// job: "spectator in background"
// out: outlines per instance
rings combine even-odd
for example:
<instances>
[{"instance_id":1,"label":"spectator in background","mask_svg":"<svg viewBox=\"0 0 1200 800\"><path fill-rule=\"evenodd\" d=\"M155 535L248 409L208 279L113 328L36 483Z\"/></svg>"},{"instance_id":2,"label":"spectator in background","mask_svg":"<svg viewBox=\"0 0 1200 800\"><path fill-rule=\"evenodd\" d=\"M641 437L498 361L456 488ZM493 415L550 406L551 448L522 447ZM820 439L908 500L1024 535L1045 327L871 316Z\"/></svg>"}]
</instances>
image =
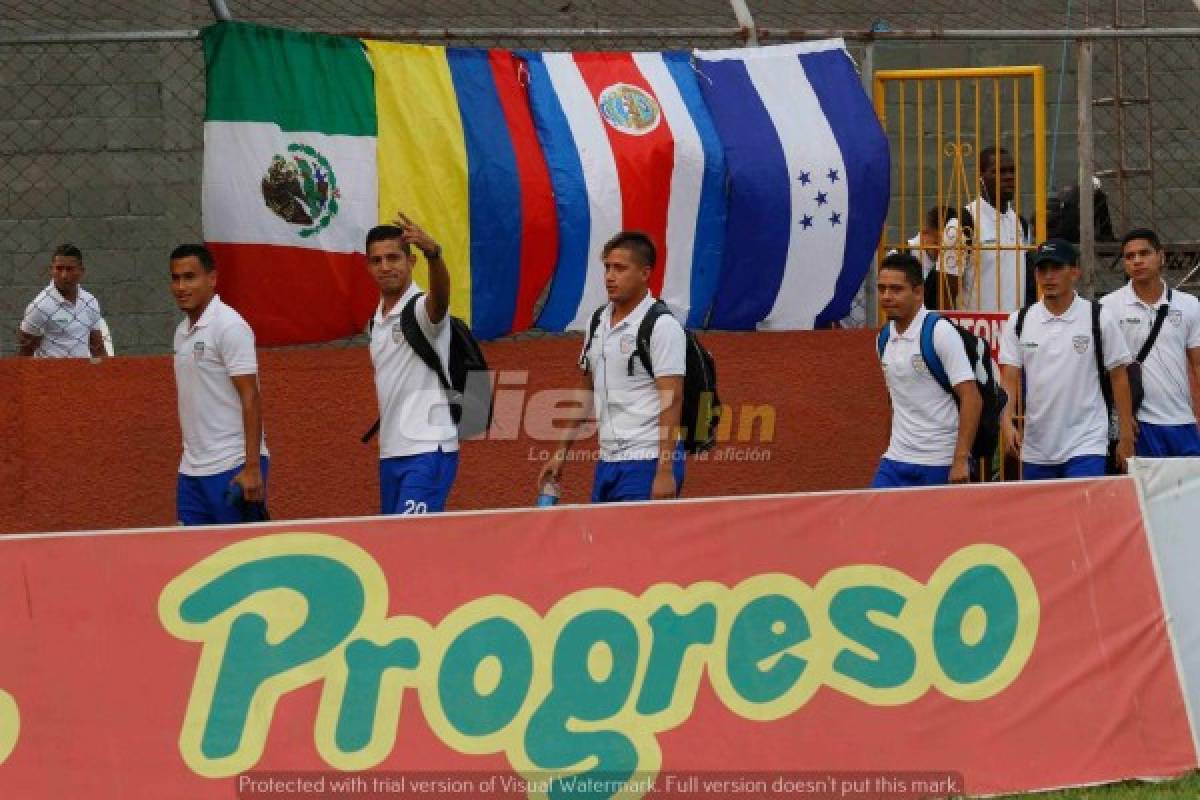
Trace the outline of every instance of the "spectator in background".
<instances>
[{"instance_id":1,"label":"spectator in background","mask_svg":"<svg viewBox=\"0 0 1200 800\"><path fill-rule=\"evenodd\" d=\"M1200 437L1189 382L1191 372L1200 380L1200 301L1190 294L1172 291L1162 278L1164 250L1157 234L1149 228L1138 228L1127 233L1121 242L1121 253L1129 283L1100 300L1117 318L1129 350L1140 364L1144 398L1137 412L1138 427L1136 454L1145 457L1200 456ZM1153 331L1154 337L1147 353L1142 352Z\"/></svg>"},{"instance_id":2,"label":"spectator in background","mask_svg":"<svg viewBox=\"0 0 1200 800\"><path fill-rule=\"evenodd\" d=\"M941 267L941 254L942 234L947 223L957 217L957 211L949 206L932 206L926 213L922 227L915 236L908 240L909 252L920 261L924 286L924 307L930 310L955 308L959 292L959 276L947 274Z\"/></svg>"},{"instance_id":3,"label":"spectator in background","mask_svg":"<svg viewBox=\"0 0 1200 800\"><path fill-rule=\"evenodd\" d=\"M1109 413L1100 378L1099 352L1103 352L1103 367L1111 382L1113 400L1119 417L1120 436L1116 448L1117 466L1122 469L1134 452L1135 431L1126 365L1132 360L1113 311L1100 307L1098 319L1093 319L1093 304L1077 295L1074 288L1080 276L1077 253L1071 242L1051 239L1039 246L1031 258L1042 297L1038 302L1010 316L1003 330L1000 352L1001 373L1009 401L1002 415L1002 429L1009 453L1022 461L1024 478L1032 480L1100 476L1105 474L1108 449ZM1022 372L1026 389L1024 436L1017 430L1014 419L1015 405L1022 383ZM1097 325L1103 342L1094 342L1093 327Z\"/></svg>"},{"instance_id":4,"label":"spectator in background","mask_svg":"<svg viewBox=\"0 0 1200 800\"><path fill-rule=\"evenodd\" d=\"M891 401L892 413L890 441L871 486L877 488L965 483L969 478L971 451L983 404L962 339L947 319L931 318L922 304L923 290L920 262L909 253L892 253L886 257L879 268L878 291L880 306L889 320L879 337L880 360ZM954 395L949 394L933 375L922 347L923 329L927 323L934 325L930 338L935 355Z\"/></svg>"},{"instance_id":5,"label":"spectator in background","mask_svg":"<svg viewBox=\"0 0 1200 800\"><path fill-rule=\"evenodd\" d=\"M53 251L50 267L51 283L37 295L27 307L18 329L17 354L23 356L57 358L100 358L106 355L101 329L101 310L96 298L80 286L85 270L82 251L72 244L62 244Z\"/></svg>"},{"instance_id":6,"label":"spectator in background","mask_svg":"<svg viewBox=\"0 0 1200 800\"><path fill-rule=\"evenodd\" d=\"M1080 241L1080 189L1078 183L1061 188L1051 200L1047 217L1048 238L1060 238L1078 245ZM1106 195L1098 178L1093 177L1093 203L1094 237L1096 242L1112 242L1116 240Z\"/></svg>"},{"instance_id":7,"label":"spectator in background","mask_svg":"<svg viewBox=\"0 0 1200 800\"><path fill-rule=\"evenodd\" d=\"M1023 296L1027 293L1024 245L1030 244L1029 224L1013 208L1016 177L1014 161L1005 148L986 147L979 154L979 196L966 205L955 218L946 223L943 233L942 269L949 275L959 276L961 287L958 307L962 309L993 312L1019 309L1023 304Z\"/></svg>"},{"instance_id":8,"label":"spectator in background","mask_svg":"<svg viewBox=\"0 0 1200 800\"><path fill-rule=\"evenodd\" d=\"M171 289L179 309L185 313L174 335L174 367L183 450L177 483L177 515L183 525L228 524L264 519L269 462L263 429L254 334L242 317L216 294L217 270L211 253L203 245L187 244L176 247L170 256Z\"/></svg>"}]
</instances>

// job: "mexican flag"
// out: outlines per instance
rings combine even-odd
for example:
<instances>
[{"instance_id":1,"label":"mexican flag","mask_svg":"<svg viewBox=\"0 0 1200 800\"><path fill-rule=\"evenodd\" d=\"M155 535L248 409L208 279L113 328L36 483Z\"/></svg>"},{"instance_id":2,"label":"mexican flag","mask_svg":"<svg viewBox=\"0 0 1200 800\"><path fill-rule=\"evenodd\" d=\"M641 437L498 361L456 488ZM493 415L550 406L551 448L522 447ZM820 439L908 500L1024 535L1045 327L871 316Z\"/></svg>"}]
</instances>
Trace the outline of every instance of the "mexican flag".
<instances>
[{"instance_id":1,"label":"mexican flag","mask_svg":"<svg viewBox=\"0 0 1200 800\"><path fill-rule=\"evenodd\" d=\"M377 288L366 270L364 235L378 220L377 125L373 70L358 39L316 35L235 23L224 23L206 29L203 40L208 79L203 178L203 237L214 255L218 270L218 291L254 328L260 346L327 341L359 333L378 300Z\"/></svg>"}]
</instances>

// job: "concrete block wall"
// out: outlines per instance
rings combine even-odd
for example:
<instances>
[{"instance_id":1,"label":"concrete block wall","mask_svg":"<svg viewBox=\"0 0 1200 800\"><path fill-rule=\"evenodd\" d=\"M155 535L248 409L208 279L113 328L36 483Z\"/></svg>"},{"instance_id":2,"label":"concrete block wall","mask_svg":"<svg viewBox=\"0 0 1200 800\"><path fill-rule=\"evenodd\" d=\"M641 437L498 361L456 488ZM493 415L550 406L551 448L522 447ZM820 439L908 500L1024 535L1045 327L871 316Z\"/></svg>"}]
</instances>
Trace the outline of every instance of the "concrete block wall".
<instances>
[{"instance_id":1,"label":"concrete block wall","mask_svg":"<svg viewBox=\"0 0 1200 800\"><path fill-rule=\"evenodd\" d=\"M0 49L0 355L14 352L16 327L26 304L48 281L49 254L56 245L70 241L83 249L87 270L84 285L98 297L120 354L164 352L176 317L167 288L166 255L175 243L200 238L200 171L202 159L203 61L198 41L168 43L11 45Z\"/></svg>"}]
</instances>

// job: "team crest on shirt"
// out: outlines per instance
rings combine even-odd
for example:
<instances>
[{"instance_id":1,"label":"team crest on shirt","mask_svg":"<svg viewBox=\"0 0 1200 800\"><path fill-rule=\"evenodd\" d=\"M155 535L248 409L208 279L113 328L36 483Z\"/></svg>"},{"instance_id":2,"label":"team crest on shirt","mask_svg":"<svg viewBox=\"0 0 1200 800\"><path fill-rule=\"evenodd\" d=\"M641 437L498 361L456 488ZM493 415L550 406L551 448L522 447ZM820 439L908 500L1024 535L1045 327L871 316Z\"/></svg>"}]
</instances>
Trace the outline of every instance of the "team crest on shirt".
<instances>
[{"instance_id":1,"label":"team crest on shirt","mask_svg":"<svg viewBox=\"0 0 1200 800\"><path fill-rule=\"evenodd\" d=\"M1072 337L1073 346L1076 352L1081 354L1087 352L1090 342L1090 336L1084 335L1077 335Z\"/></svg>"},{"instance_id":2,"label":"team crest on shirt","mask_svg":"<svg viewBox=\"0 0 1200 800\"><path fill-rule=\"evenodd\" d=\"M1182 310L1178 309L1171 309L1168 315L1168 318L1173 326L1178 327L1182 324Z\"/></svg>"},{"instance_id":3,"label":"team crest on shirt","mask_svg":"<svg viewBox=\"0 0 1200 800\"><path fill-rule=\"evenodd\" d=\"M633 353L636 341L635 336L631 334L625 334L620 337L619 344L621 355L629 355Z\"/></svg>"},{"instance_id":4,"label":"team crest on shirt","mask_svg":"<svg viewBox=\"0 0 1200 800\"><path fill-rule=\"evenodd\" d=\"M404 339L403 331L401 323L398 322L393 325L391 331L391 337L394 344L399 344Z\"/></svg>"},{"instance_id":5,"label":"team crest on shirt","mask_svg":"<svg viewBox=\"0 0 1200 800\"><path fill-rule=\"evenodd\" d=\"M617 83L606 88L599 94L598 105L600 113L611 127L621 132L638 136L648 134L657 128L662 118L662 113L658 103L653 96L637 86L625 83Z\"/></svg>"},{"instance_id":6,"label":"team crest on shirt","mask_svg":"<svg viewBox=\"0 0 1200 800\"><path fill-rule=\"evenodd\" d=\"M203 358L206 346L204 341L198 341L194 343L192 355L195 361L199 361Z\"/></svg>"},{"instance_id":7,"label":"team crest on shirt","mask_svg":"<svg viewBox=\"0 0 1200 800\"><path fill-rule=\"evenodd\" d=\"M287 155L275 154L260 183L265 204L274 213L285 221L300 228L296 233L303 238L308 238L327 228L338 213L341 194L334 171L326 157L310 146L294 143L287 146Z\"/></svg>"},{"instance_id":8,"label":"team crest on shirt","mask_svg":"<svg viewBox=\"0 0 1200 800\"><path fill-rule=\"evenodd\" d=\"M928 376L928 369L925 361L920 354L913 354L910 361L914 373L920 376Z\"/></svg>"}]
</instances>

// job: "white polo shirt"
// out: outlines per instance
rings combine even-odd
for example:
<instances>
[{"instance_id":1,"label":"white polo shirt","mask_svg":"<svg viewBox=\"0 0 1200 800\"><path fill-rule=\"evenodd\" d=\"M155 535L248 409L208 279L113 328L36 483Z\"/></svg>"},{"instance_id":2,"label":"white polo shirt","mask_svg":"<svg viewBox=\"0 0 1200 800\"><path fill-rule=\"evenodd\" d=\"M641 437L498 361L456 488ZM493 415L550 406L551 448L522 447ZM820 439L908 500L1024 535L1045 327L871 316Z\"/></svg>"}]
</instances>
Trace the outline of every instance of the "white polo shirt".
<instances>
[{"instance_id":1,"label":"white polo shirt","mask_svg":"<svg viewBox=\"0 0 1200 800\"><path fill-rule=\"evenodd\" d=\"M1077 295L1070 307L1060 316L1053 316L1040 301L1027 312L1020 343L1015 332L1017 313L1011 314L1004 327L999 358L1001 364L1023 368L1025 378L1025 422L1022 460L1033 464L1058 465L1078 456L1107 454L1108 414L1098 376L1092 331L1091 303ZM1100 323L1106 371L1130 363L1132 359L1115 317L1108 308L1101 308Z\"/></svg>"},{"instance_id":2,"label":"white polo shirt","mask_svg":"<svg viewBox=\"0 0 1200 800\"><path fill-rule=\"evenodd\" d=\"M889 322L889 337L880 361L892 404L891 439L884 457L894 461L927 466L946 466L952 464L959 426L959 411L953 397L940 386L929 370L920 349L920 334L928 312L923 306L903 333L899 333L894 322ZM933 328L933 346L952 386L975 378L962 339L947 320L942 319Z\"/></svg>"},{"instance_id":3,"label":"white polo shirt","mask_svg":"<svg viewBox=\"0 0 1200 800\"><path fill-rule=\"evenodd\" d=\"M192 476L214 475L243 465L247 456L241 401L230 377L257 374L257 365L254 334L241 315L215 295L193 326L185 316L174 334L174 368L177 388L179 417L183 436L183 454L179 469L182 474ZM259 453L268 456L264 434Z\"/></svg>"},{"instance_id":4,"label":"white polo shirt","mask_svg":"<svg viewBox=\"0 0 1200 800\"><path fill-rule=\"evenodd\" d=\"M404 338L401 323L402 311L412 297L422 291L415 283L411 285L387 315L382 314L382 300L374 317L369 349L374 370L380 417L380 459L422 454L436 451L453 452L459 449L458 437L445 392L436 373L425 364ZM426 307L427 295L416 300L414 309L419 328L444 364L448 364L451 334L449 313L437 325L431 321Z\"/></svg>"},{"instance_id":5,"label":"white polo shirt","mask_svg":"<svg viewBox=\"0 0 1200 800\"><path fill-rule=\"evenodd\" d=\"M1029 243L1016 212L1010 204L1003 214L997 214L997 210L983 198L977 198L965 208L972 215L975 229L971 236L959 241L960 223L958 218L947 221L943 234L942 268L947 274L963 276L958 306L963 309L996 312L1021 308L1025 282L1025 252L1016 246ZM982 247L977 253L975 246Z\"/></svg>"},{"instance_id":6,"label":"white polo shirt","mask_svg":"<svg viewBox=\"0 0 1200 800\"><path fill-rule=\"evenodd\" d=\"M656 319L650 340L650 359L654 369L654 377L646 372L640 358L634 357L632 377L628 371L629 360L636 348L636 339L640 323L656 299L649 292L642 302L614 327L611 323L613 308L611 302L605 309L590 344L585 340L581 359L585 359L593 382L601 460L620 461L657 458L659 454L659 420L661 406L655 379L673 376L684 376L686 369L686 338L681 324L669 313Z\"/></svg>"},{"instance_id":7,"label":"white polo shirt","mask_svg":"<svg viewBox=\"0 0 1200 800\"><path fill-rule=\"evenodd\" d=\"M1187 350L1200 347L1200 300L1182 291L1172 291L1167 317L1142 367L1144 399L1138 413L1138 419L1156 425L1196 424L1195 412L1192 408ZM1164 281L1160 299L1152 305L1145 304L1137 295L1130 283L1104 297L1101 302L1116 315L1131 354L1136 357L1149 335L1160 306L1167 303L1167 287Z\"/></svg>"},{"instance_id":8,"label":"white polo shirt","mask_svg":"<svg viewBox=\"0 0 1200 800\"><path fill-rule=\"evenodd\" d=\"M42 290L27 307L19 328L28 335L43 337L34 353L35 357L57 357L86 358L91 356L89 341L91 331L99 327L102 314L98 302L92 294L79 287L76 303L69 303L52 283Z\"/></svg>"}]
</instances>

